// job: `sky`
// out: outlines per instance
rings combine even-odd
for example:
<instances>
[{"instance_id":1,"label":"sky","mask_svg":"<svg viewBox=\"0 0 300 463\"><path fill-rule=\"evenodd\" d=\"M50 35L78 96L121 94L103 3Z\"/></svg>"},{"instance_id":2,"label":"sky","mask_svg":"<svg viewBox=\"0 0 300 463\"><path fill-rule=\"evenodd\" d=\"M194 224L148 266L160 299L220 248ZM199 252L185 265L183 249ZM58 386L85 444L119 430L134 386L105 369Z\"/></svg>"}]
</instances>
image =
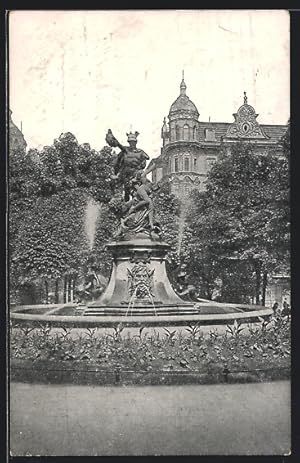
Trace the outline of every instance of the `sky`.
<instances>
[{"instance_id":1,"label":"sky","mask_svg":"<svg viewBox=\"0 0 300 463\"><path fill-rule=\"evenodd\" d=\"M89 142L92 148L99 150L105 145L105 135L109 127L121 143L125 144L129 130L141 132L137 144L152 157L159 155L161 144L161 128L164 116L167 116L171 105L178 96L183 69L187 88L187 94L197 107L202 121L233 122L233 114L243 102L243 92L247 91L248 101L258 112L258 122L268 124L286 124L289 117L289 13L283 10L201 10L53 11L11 11L9 17L9 104L14 122L22 129L29 148L49 145L63 132L72 132L80 143Z\"/></svg>"}]
</instances>

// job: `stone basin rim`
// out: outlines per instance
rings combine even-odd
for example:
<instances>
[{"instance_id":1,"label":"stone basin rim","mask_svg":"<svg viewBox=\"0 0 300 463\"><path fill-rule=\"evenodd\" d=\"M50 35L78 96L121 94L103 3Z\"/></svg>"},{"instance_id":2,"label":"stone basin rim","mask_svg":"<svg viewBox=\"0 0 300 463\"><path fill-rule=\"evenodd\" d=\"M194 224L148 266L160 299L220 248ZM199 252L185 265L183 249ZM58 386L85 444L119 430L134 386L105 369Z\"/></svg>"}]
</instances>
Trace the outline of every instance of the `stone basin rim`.
<instances>
[{"instance_id":1,"label":"stone basin rim","mask_svg":"<svg viewBox=\"0 0 300 463\"><path fill-rule=\"evenodd\" d=\"M135 239L137 240L112 241L106 244L106 247L111 250L116 249L122 249L122 248L130 250L135 250L133 249L140 250L159 249L161 250L168 251L171 247L167 242L163 241L153 241L146 239Z\"/></svg>"},{"instance_id":2,"label":"stone basin rim","mask_svg":"<svg viewBox=\"0 0 300 463\"><path fill-rule=\"evenodd\" d=\"M59 327L65 326L82 327L92 326L97 327L113 327L119 324L123 324L127 326L139 326L143 325L148 326L173 326L178 325L185 326L189 324L196 323L207 325L219 325L232 323L236 320L242 323L257 322L260 317L270 317L273 313L272 309L265 308L263 309L241 313L181 315L158 315L124 316L120 315L116 316L107 315L87 316L78 315L74 316L54 315L41 315L18 313L10 313L10 319L12 325L17 324L30 324L39 326L44 324Z\"/></svg>"}]
</instances>

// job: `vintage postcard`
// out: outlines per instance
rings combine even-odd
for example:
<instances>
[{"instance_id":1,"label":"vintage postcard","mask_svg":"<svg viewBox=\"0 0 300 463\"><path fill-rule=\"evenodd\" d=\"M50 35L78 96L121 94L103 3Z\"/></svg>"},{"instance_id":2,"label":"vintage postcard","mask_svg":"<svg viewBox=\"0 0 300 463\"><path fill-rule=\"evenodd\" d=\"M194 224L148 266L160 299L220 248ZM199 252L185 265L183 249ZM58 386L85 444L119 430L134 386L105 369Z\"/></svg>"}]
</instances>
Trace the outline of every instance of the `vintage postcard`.
<instances>
[{"instance_id":1,"label":"vintage postcard","mask_svg":"<svg viewBox=\"0 0 300 463\"><path fill-rule=\"evenodd\" d=\"M291 345L289 157L290 153L290 18L287 10L173 10L11 10L8 15L9 36L8 175L9 277L10 369L9 450L11 456L210 455L289 455L291 447L290 363Z\"/></svg>"}]
</instances>

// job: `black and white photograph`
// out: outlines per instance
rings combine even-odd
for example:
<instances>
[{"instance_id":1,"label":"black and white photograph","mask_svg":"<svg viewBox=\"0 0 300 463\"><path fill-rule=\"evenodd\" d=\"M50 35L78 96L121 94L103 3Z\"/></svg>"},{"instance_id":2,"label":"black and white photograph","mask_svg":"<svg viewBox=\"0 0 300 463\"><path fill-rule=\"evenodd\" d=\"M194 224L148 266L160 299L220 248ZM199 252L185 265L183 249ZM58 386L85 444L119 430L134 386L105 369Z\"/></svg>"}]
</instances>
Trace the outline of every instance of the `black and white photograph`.
<instances>
[{"instance_id":1,"label":"black and white photograph","mask_svg":"<svg viewBox=\"0 0 300 463\"><path fill-rule=\"evenodd\" d=\"M7 130L7 226L9 370L9 456L178 456L291 455L291 368L290 213L290 14L288 10L222 9L100 10L17 10L8 11Z\"/></svg>"}]
</instances>

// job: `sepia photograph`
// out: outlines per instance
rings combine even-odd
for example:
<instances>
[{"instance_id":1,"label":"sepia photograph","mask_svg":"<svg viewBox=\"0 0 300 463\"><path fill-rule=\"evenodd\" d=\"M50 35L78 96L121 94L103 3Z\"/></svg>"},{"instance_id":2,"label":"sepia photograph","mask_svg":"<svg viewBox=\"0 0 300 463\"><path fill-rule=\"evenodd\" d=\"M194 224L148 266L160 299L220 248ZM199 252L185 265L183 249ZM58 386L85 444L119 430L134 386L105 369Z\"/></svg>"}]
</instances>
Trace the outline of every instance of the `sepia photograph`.
<instances>
[{"instance_id":1,"label":"sepia photograph","mask_svg":"<svg viewBox=\"0 0 300 463\"><path fill-rule=\"evenodd\" d=\"M288 10L204 10L115 10L12 10L8 12L7 128L8 260L9 408L9 456L178 456L291 455L291 351L290 230L290 14Z\"/></svg>"}]
</instances>

